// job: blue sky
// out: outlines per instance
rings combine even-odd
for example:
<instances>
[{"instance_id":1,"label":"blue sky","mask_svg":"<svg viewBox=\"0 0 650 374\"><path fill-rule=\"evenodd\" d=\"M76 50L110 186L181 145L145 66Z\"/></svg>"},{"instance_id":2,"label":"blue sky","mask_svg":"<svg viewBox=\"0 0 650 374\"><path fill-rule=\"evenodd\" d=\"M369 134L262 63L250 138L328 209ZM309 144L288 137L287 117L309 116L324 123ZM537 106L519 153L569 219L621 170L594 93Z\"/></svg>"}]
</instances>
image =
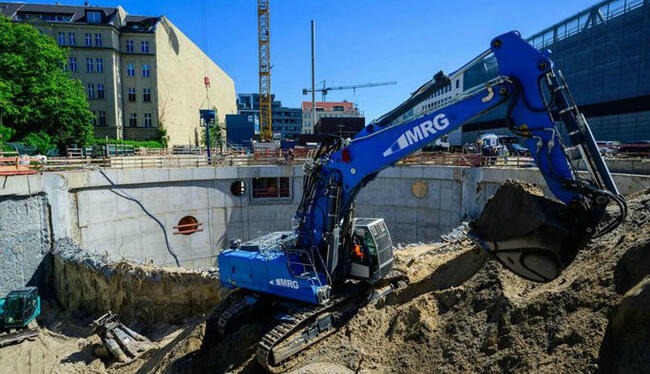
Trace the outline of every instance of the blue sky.
<instances>
[{"instance_id":1,"label":"blue sky","mask_svg":"<svg viewBox=\"0 0 650 374\"><path fill-rule=\"evenodd\" d=\"M271 0L271 42L272 90L285 106L298 106L302 100L311 100L300 91L310 85L310 19L316 20L316 82L326 80L329 86L396 80L398 85L347 91L331 91L327 100L347 100L357 102L368 119L376 118L400 103L412 91L438 71L451 72L488 47L490 39L499 34L516 28L526 37L593 4L595 0L548 0L544 1L516 0L490 1L472 0ZM208 19L208 55L234 79L237 93L258 92L256 0L207 0ZM169 0L147 1L125 0L90 0L91 4L106 6L122 5L129 14L165 15L198 45L203 47L201 7L201 0ZM63 0L63 4L82 4L81 0L74 2Z\"/></svg>"}]
</instances>

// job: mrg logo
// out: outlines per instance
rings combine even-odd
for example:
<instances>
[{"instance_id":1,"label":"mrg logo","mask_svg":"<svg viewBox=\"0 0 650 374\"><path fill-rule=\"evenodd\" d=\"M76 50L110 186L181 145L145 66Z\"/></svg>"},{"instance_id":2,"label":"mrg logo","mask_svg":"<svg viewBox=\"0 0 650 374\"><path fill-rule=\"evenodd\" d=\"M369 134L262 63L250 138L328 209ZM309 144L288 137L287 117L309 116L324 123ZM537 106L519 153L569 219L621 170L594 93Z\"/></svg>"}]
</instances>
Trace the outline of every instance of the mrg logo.
<instances>
[{"instance_id":1,"label":"mrg logo","mask_svg":"<svg viewBox=\"0 0 650 374\"><path fill-rule=\"evenodd\" d=\"M268 282L272 285L289 288L295 289L299 289L299 285L297 281L288 279L278 278L277 279L271 280Z\"/></svg>"},{"instance_id":2,"label":"mrg logo","mask_svg":"<svg viewBox=\"0 0 650 374\"><path fill-rule=\"evenodd\" d=\"M407 147L417 143L440 131L444 130L451 124L445 114L441 113L433 117L433 119L425 121L418 125L414 126L411 130L407 130L388 148L383 152L383 156L386 157Z\"/></svg>"}]
</instances>

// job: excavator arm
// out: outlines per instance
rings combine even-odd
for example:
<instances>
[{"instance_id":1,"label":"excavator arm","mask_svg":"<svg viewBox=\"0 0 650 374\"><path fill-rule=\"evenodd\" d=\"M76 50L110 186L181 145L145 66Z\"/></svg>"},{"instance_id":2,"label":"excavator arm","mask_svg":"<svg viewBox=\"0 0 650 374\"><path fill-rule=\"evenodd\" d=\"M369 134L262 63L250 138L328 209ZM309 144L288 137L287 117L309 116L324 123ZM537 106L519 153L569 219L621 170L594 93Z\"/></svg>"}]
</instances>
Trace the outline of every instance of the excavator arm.
<instances>
[{"instance_id":1,"label":"excavator arm","mask_svg":"<svg viewBox=\"0 0 650 374\"><path fill-rule=\"evenodd\" d=\"M451 82L442 72L422 86L406 101L374 123L369 124L352 139L332 138L324 142L313 160L305 164L302 197L292 224L292 231L271 233L224 251L218 257L221 282L225 287L238 288L324 305L331 301L331 292L350 278L366 279L371 282L386 277L392 267L392 244L383 220L355 219L353 205L358 192L383 170L451 131L499 107L505 107L507 124L511 131L522 138L549 187L565 211L554 230L541 229L525 237L510 235L490 237L477 231L477 241L512 271L528 279L543 282L555 279L573 260L578 249L589 238L604 234L617 226L626 214L625 200L620 196L583 116L578 110L561 75L556 72L548 52L540 52L523 40L517 32L509 32L492 40L491 48L449 76L455 78L474 64L489 58L497 62L499 75L488 82L467 90L448 105L418 118L394 125L415 105ZM572 169L572 161L583 160L589 171L589 180ZM531 209L517 214L522 221L548 215ZM605 219L605 208L614 201L621 211L611 219ZM354 253L361 258L355 263Z\"/></svg>"},{"instance_id":2,"label":"excavator arm","mask_svg":"<svg viewBox=\"0 0 650 374\"><path fill-rule=\"evenodd\" d=\"M271 233L223 251L218 258L221 283L228 288L240 288L241 292L231 293L216 312L218 330L224 333L249 320L273 316L277 321L258 343L256 351L257 361L270 372L279 372L292 365L292 357L336 331L354 315L359 305L384 295L395 287L400 287L401 279L390 274L393 258L392 245L387 228L382 218L355 218L353 204L358 192L376 177L379 172L458 127L499 107L507 108L506 120L511 131L523 138L550 189L560 202L540 197L529 204L513 204L509 195L499 201L499 192L487 203L484 213L494 204L526 209L519 212L506 211L498 220L487 219L493 229L475 231L477 241L506 267L523 277L542 282L554 279L568 266L585 240L612 230L625 217L626 207L598 150L586 121L575 105L561 75L555 72L548 53L538 51L521 39L518 33L510 32L493 39L490 49L450 76L454 78L474 63L493 57L499 65L499 75L487 83L468 90L449 105L413 120L394 125L395 121L407 115L412 107L451 81L441 72L420 88L406 101L374 123L368 125L352 139L333 138L323 143L313 160L305 164L302 199L294 219L292 231ZM572 169L571 162L579 159L585 162L590 175L588 180ZM532 230L512 230L504 221L531 223ZM618 215L605 215L605 208L613 202L621 209ZM559 214L543 211L548 205L558 209ZM348 279L361 279L369 282L347 282ZM548 226L545 220L549 218L557 218Z\"/></svg>"},{"instance_id":3,"label":"excavator arm","mask_svg":"<svg viewBox=\"0 0 650 374\"><path fill-rule=\"evenodd\" d=\"M476 60L494 56L499 66L499 77L466 92L451 104L417 119L394 126L388 124L436 89L449 83L449 79L440 74L431 82L420 88L411 99L375 123L368 125L351 140L336 139L323 145L314 163L306 166L305 190L296 215L298 242L299 246L313 249L313 256L326 265L326 270L330 278L337 279L346 275L346 239L350 237L351 209L357 193L381 171L458 127L501 106L506 106L509 128L517 135L524 138L524 143L533 157L549 188L558 199L569 207L576 218L576 227L566 229L584 231L582 237L591 237L612 230L625 216L625 202L620 196L583 115L579 112L562 77L556 74L549 52L540 52L523 40L517 32L509 32L492 40L491 49L480 55ZM515 266L509 267L520 275L539 281L547 281L556 277L568 264L556 259L561 258L572 260L574 256L565 256L559 251L576 249L552 248L542 244L524 243L527 249L546 253L538 263L539 271L525 272ZM622 209L616 221L600 227L605 208L613 200ZM569 162L581 158L587 166L591 177L589 181L581 180Z\"/></svg>"}]
</instances>

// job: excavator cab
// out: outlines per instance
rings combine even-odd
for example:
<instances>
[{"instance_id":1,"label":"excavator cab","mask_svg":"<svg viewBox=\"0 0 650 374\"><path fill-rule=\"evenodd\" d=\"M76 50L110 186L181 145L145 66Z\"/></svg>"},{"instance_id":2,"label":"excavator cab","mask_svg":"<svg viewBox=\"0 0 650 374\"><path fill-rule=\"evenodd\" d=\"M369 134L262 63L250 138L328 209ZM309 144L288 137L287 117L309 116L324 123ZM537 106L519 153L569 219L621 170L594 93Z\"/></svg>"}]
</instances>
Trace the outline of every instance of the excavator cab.
<instances>
[{"instance_id":1,"label":"excavator cab","mask_svg":"<svg viewBox=\"0 0 650 374\"><path fill-rule=\"evenodd\" d=\"M14 328L21 328L26 326L40 314L40 298L36 287L27 287L15 290L9 293L6 298L0 300L0 317L1 327L5 329Z\"/></svg>"},{"instance_id":2,"label":"excavator cab","mask_svg":"<svg viewBox=\"0 0 650 374\"><path fill-rule=\"evenodd\" d=\"M383 218L355 218L353 222L353 239L350 250L350 266L349 277L354 279L367 280L372 283L376 282L384 277L392 270L393 260L393 250L392 241L387 227Z\"/></svg>"}]
</instances>

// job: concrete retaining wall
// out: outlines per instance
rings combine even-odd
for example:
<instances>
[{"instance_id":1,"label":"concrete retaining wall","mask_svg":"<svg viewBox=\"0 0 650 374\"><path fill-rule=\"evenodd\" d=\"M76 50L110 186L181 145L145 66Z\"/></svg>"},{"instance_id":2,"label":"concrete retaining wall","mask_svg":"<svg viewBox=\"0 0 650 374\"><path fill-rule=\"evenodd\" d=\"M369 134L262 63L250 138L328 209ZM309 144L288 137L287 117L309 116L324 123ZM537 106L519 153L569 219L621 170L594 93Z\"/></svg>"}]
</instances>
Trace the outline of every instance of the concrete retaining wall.
<instances>
[{"instance_id":1,"label":"concrete retaining wall","mask_svg":"<svg viewBox=\"0 0 650 374\"><path fill-rule=\"evenodd\" d=\"M300 198L303 174L300 167L259 166L255 167L239 167L126 170L108 170L107 175L126 192L141 201L144 206L164 224L172 247L184 266L197 269L214 265L216 256L229 240L239 238L246 240L268 231L287 230ZM27 192L44 194L50 207L52 237L56 239L71 237L87 250L115 260L124 259L170 266L175 262L167 250L161 229L137 204L118 195L107 180L97 171L85 171L27 176L8 177L0 191L0 201L6 196L25 196ZM516 178L544 186L543 176L535 169L512 169L427 166L398 166L384 171L360 193L357 202L357 216L384 217L396 242L431 241L466 219L477 216L487 199L506 178ZM291 198L261 201L251 198L251 180L257 177L290 177ZM623 194L650 187L650 176L619 174L614 176ZM203 231L188 235L173 235L174 227L181 218L188 215L195 217L202 225ZM248 193L241 197L233 196L230 190L232 183L240 180L246 183ZM10 216L11 208L0 207ZM417 183L418 197L412 191Z\"/></svg>"},{"instance_id":2,"label":"concrete retaining wall","mask_svg":"<svg viewBox=\"0 0 650 374\"><path fill-rule=\"evenodd\" d=\"M41 265L50 249L50 237L48 208L45 194L41 194L29 196L0 196L0 297L4 297L10 290L21 287L29 283L34 284L40 281L35 278L47 276L43 271L37 271Z\"/></svg>"}]
</instances>

